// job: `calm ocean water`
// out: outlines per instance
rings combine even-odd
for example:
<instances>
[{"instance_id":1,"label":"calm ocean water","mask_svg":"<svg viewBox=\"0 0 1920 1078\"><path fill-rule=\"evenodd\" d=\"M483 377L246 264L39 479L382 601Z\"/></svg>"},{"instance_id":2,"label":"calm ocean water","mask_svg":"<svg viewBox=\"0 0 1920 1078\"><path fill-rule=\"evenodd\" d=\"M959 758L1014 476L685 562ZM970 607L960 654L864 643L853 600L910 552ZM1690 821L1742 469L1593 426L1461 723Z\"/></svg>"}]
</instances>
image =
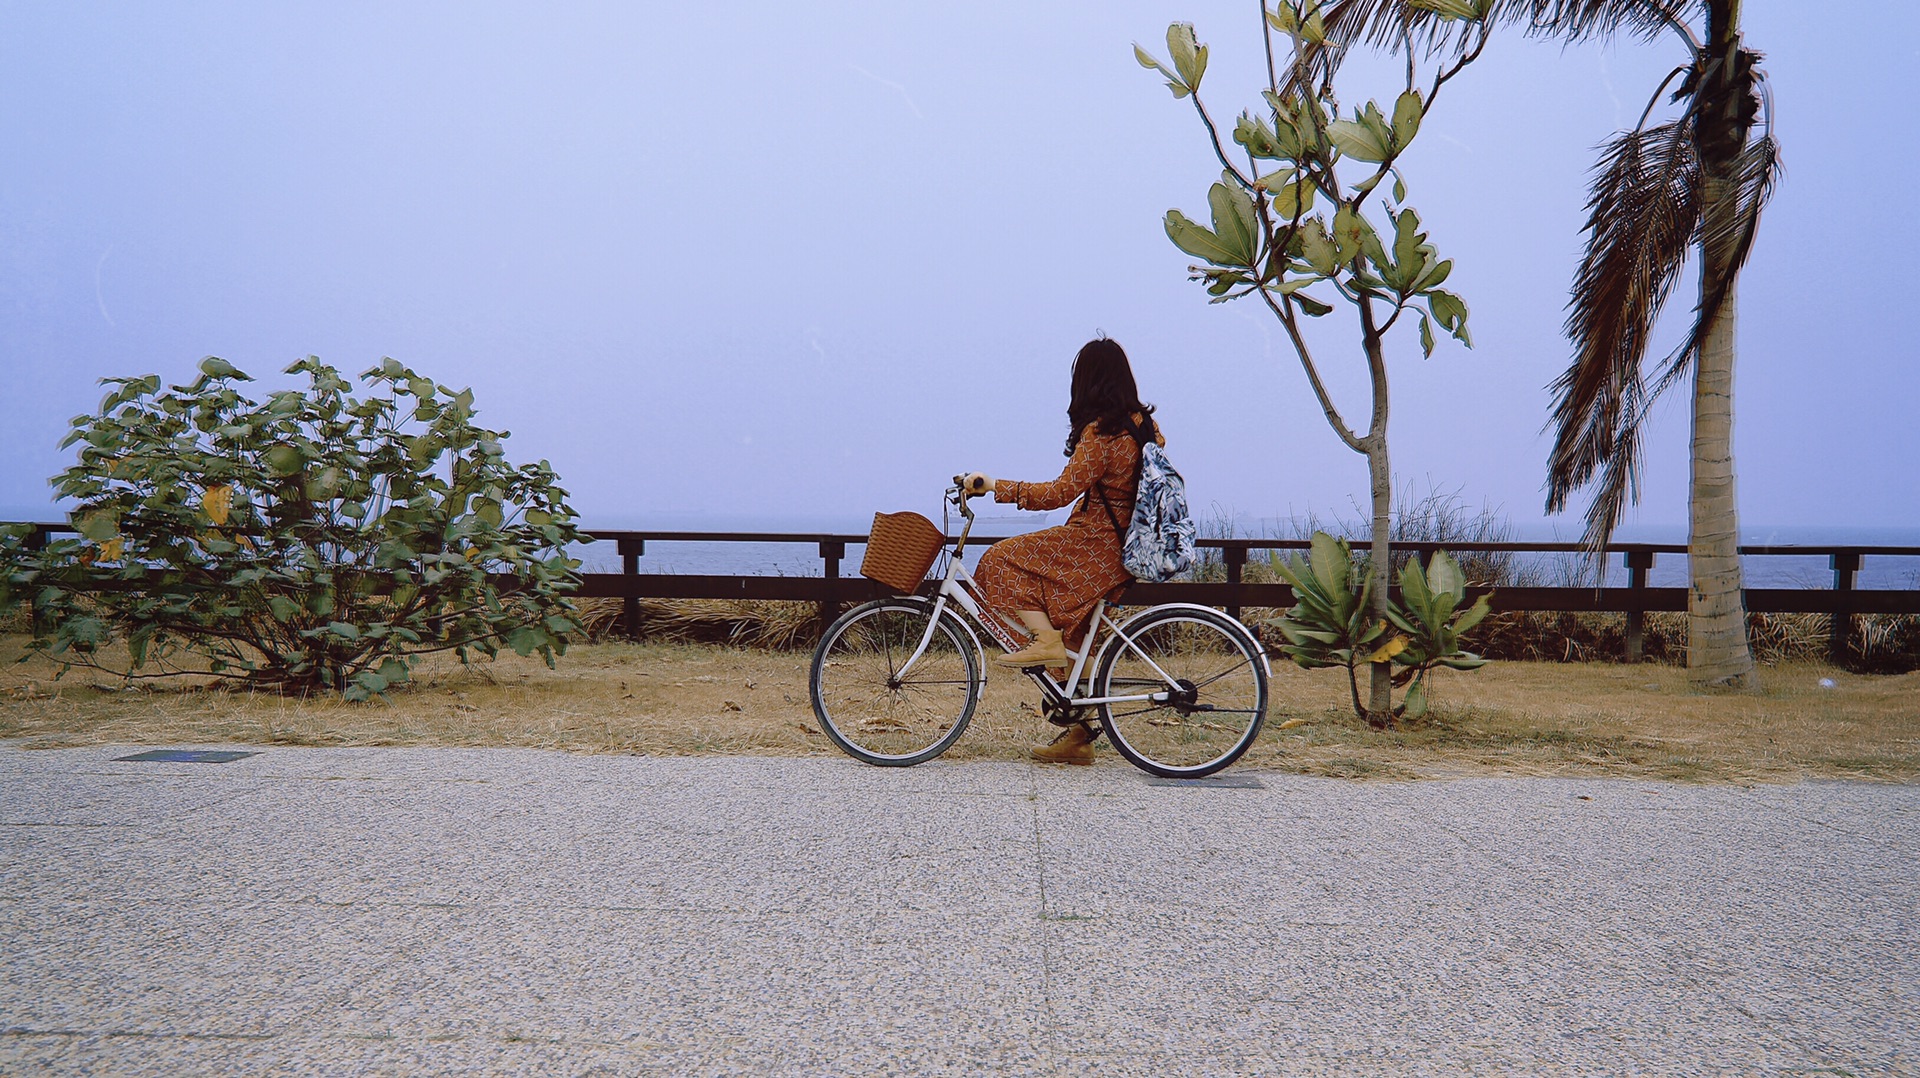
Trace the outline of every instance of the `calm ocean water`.
<instances>
[{"instance_id":1,"label":"calm ocean water","mask_svg":"<svg viewBox=\"0 0 1920 1078\"><path fill-rule=\"evenodd\" d=\"M815 543L723 543L650 541L638 565L641 573L814 576L824 567ZM865 535L872 515L758 515L675 513L646 516L588 517L588 527L631 530ZM1863 528L1823 525L1743 528L1742 543L1778 545L1827 544L1920 546L1920 527ZM1825 556L1749 556L1743 560L1749 587L1831 587L1833 574ZM1856 586L1881 589L1920 589L1920 557L1867 556ZM1067 511L1039 514L984 507L975 533L984 536L1014 535L1062 522ZM1299 534L1289 522L1241 517L1230 526L1231 534L1242 537L1292 537ZM575 550L589 572L619 572L620 559L612 542L585 545ZM1527 557L1546 585L1571 583L1572 569L1569 556L1545 554ZM1653 586L1685 586L1687 579L1684 555L1661 555L1649 575ZM1621 529L1620 541L1684 543L1683 529L1638 526ZM1578 523L1572 520L1556 532L1551 526L1514 527L1517 540L1568 541L1578 538ZM49 519L58 515L45 508L0 506L0 520ZM863 548L850 543L841 564L842 576L856 576ZM1609 583L1625 585L1627 575L1617 556L1609 569ZM1218 535L1230 529L1218 518L1202 521L1202 534ZM938 507L911 506L940 524Z\"/></svg>"}]
</instances>

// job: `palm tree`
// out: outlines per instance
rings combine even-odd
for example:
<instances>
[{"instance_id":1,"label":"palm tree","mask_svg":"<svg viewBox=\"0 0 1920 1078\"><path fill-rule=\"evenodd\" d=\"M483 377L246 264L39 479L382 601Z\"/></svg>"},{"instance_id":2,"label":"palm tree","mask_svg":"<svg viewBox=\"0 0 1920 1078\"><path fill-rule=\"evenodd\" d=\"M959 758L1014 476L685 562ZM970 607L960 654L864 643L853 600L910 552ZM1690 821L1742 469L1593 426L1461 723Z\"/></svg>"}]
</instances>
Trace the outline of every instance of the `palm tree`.
<instances>
[{"instance_id":1,"label":"palm tree","mask_svg":"<svg viewBox=\"0 0 1920 1078\"><path fill-rule=\"evenodd\" d=\"M1629 36L1652 40L1671 34L1684 44L1688 58L1657 87L1635 128L1607 142L1589 189L1586 251L1574 281L1565 327L1575 354L1555 382L1547 511L1561 512L1575 490L1594 484L1584 539L1596 568L1627 503L1638 499L1639 450L1644 419L1658 395L1691 372L1693 393L1690 489L1688 666L1695 686L1755 688L1742 591L1731 437L1737 281L1778 170L1778 150L1763 119L1765 77L1739 30L1741 0L1336 0L1325 9L1329 37L1339 42L1444 50L1465 45L1452 20L1462 14L1522 26L1527 33L1575 42ZM1657 361L1649 358L1650 334L1690 253L1697 250L1700 272L1693 327L1680 347ZM1670 100L1678 115L1649 127L1662 95L1678 81Z\"/></svg>"}]
</instances>

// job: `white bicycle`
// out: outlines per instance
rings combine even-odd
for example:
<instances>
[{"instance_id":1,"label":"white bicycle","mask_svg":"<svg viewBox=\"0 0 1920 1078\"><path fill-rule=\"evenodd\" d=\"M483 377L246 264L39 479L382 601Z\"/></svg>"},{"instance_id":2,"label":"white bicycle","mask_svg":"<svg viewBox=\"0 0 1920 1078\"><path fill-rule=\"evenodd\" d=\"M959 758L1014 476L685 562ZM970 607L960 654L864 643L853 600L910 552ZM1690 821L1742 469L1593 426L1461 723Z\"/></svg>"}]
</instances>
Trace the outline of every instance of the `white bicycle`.
<instances>
[{"instance_id":1,"label":"white bicycle","mask_svg":"<svg viewBox=\"0 0 1920 1078\"><path fill-rule=\"evenodd\" d=\"M1158 777L1195 778L1215 773L1236 761L1258 737L1266 713L1270 669L1264 649L1242 622L1210 607L1181 603L1153 606L1119 623L1103 599L1095 608L1090 629L1063 682L1041 666L1022 668L1041 690L1043 716L1056 725L1088 724L1097 738L1103 731L1124 758ZM1008 626L986 609L961 558L975 517L959 476L945 494L965 520L934 596L905 596L872 601L849 610L828 628L813 657L810 679L811 703L824 731L845 753L876 766L911 766L937 757L961 738L982 696L987 667L981 634L1009 653L1025 646Z\"/></svg>"}]
</instances>

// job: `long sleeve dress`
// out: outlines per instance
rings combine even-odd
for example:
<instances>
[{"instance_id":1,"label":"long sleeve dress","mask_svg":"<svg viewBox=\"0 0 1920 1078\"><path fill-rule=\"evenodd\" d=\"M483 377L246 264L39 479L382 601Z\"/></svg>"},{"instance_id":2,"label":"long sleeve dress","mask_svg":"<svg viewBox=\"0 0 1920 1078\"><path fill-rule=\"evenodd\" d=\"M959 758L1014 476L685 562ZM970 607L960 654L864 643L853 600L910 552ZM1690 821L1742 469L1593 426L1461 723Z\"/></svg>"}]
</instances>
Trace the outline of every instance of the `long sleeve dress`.
<instances>
[{"instance_id":1,"label":"long sleeve dress","mask_svg":"<svg viewBox=\"0 0 1920 1078\"><path fill-rule=\"evenodd\" d=\"M996 543L981 556L975 577L989 606L1008 615L1020 610L1040 610L1062 631L1068 648L1078 648L1096 603L1103 598L1115 600L1133 578L1122 563L1122 536L1134 506L1140 448L1131 433L1101 435L1092 423L1083 432L1062 475L1049 482L995 481L994 500L1026 510L1051 510L1082 500L1064 524ZM1105 494L1106 506L1097 492L1087 496L1097 486ZM1156 432L1156 441L1164 445L1164 436Z\"/></svg>"}]
</instances>

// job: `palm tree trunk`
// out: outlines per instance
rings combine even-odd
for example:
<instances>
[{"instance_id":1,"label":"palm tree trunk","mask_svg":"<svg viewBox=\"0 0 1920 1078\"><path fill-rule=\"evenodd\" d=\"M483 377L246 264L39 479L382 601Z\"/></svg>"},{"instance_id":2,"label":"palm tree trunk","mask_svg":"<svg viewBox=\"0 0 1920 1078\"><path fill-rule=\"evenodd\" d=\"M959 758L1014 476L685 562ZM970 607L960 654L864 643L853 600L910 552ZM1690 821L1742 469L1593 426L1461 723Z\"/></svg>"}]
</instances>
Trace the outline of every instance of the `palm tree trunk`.
<instances>
[{"instance_id":1,"label":"palm tree trunk","mask_svg":"<svg viewBox=\"0 0 1920 1078\"><path fill-rule=\"evenodd\" d=\"M1701 316L1708 326L1695 366L1690 487L1688 663L1690 683L1699 688L1752 689L1758 687L1748 639L1738 541L1738 520L1732 447L1732 396L1736 349L1736 287L1740 207L1736 163L1749 131L1739 105L1752 90L1750 75L1740 76L1739 0L1709 0L1707 50L1715 60L1694 101L1695 139L1702 157ZM1716 295L1722 297L1717 310L1706 309Z\"/></svg>"},{"instance_id":2,"label":"palm tree trunk","mask_svg":"<svg viewBox=\"0 0 1920 1078\"><path fill-rule=\"evenodd\" d=\"M1697 360L1693 401L1690 492L1688 663L1690 681L1697 687L1752 689L1758 687L1748 640L1741 565L1738 554L1738 519L1732 447L1732 396L1736 349L1736 302L1733 229L1727 224L1738 211L1734 184L1709 170L1703 181L1703 215L1709 242L1703 247L1701 281L1703 301L1725 280L1724 302L1714 314Z\"/></svg>"}]
</instances>

